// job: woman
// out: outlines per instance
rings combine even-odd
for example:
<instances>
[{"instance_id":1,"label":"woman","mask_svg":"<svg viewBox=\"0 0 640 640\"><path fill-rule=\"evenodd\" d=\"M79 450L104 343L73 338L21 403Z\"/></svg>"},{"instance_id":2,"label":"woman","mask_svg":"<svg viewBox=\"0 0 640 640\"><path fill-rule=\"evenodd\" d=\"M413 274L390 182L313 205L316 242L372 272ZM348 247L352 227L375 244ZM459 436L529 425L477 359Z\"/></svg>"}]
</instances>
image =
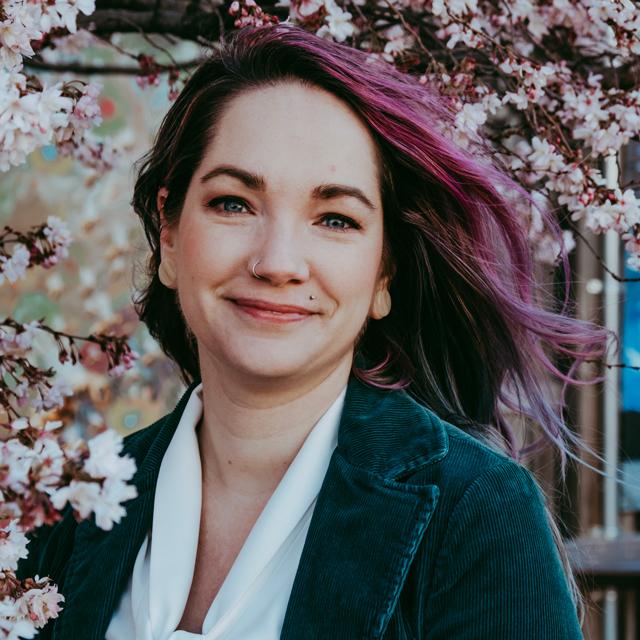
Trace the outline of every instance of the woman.
<instances>
[{"instance_id":1,"label":"woman","mask_svg":"<svg viewBox=\"0 0 640 640\"><path fill-rule=\"evenodd\" d=\"M526 234L501 192L516 188L501 174L454 146L442 129L452 117L437 99L417 82L357 51L320 39L290 25L243 29L195 72L168 113L138 175L133 201L151 246L150 282L138 301L140 315L190 385L173 413L126 439L125 452L136 458L138 497L127 504L127 516L108 533L70 516L35 540L23 571L52 576L66 598L64 612L42 634L57 639L356 639L581 639L575 586L537 484L517 460L516 444L500 409L504 404L536 420L550 439L562 446L567 430L543 396L539 371L557 373L542 348L550 348L576 360L601 355L605 336L601 329L537 308Z\"/></svg>"}]
</instances>

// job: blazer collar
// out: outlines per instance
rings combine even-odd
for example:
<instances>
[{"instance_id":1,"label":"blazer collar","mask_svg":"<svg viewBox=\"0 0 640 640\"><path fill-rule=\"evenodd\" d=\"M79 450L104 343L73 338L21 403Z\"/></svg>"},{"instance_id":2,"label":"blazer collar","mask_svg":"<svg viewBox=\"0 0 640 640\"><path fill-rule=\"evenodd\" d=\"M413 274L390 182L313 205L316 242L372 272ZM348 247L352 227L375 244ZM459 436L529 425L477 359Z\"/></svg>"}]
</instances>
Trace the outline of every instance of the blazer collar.
<instances>
[{"instance_id":1,"label":"blazer collar","mask_svg":"<svg viewBox=\"0 0 640 640\"><path fill-rule=\"evenodd\" d=\"M392 480L415 469L441 460L448 453L448 438L442 421L432 412L416 402L403 390L384 390L364 384L352 375L349 380L338 436L338 450L350 463L367 471Z\"/></svg>"},{"instance_id":2,"label":"blazer collar","mask_svg":"<svg viewBox=\"0 0 640 640\"><path fill-rule=\"evenodd\" d=\"M443 423L433 412L416 402L403 390L385 390L365 384L352 375L349 379L339 428L337 449L344 458L354 465L375 474L392 479L418 468L441 460L448 452L448 438ZM176 429L191 393L201 381L195 381L188 388L173 411L146 430L147 438L138 442L134 453L138 466L133 482L140 492L155 487L162 459Z\"/></svg>"},{"instance_id":3,"label":"blazer collar","mask_svg":"<svg viewBox=\"0 0 640 640\"><path fill-rule=\"evenodd\" d=\"M409 571L410 566L435 510L439 495L439 486L419 482L413 477L410 484L403 481L411 472L440 461L448 453L448 439L443 423L431 412L411 399L404 391L383 391L364 384L352 377L349 382L340 427L338 441L316 503L286 612L281 636L282 640L300 640L320 638L348 639L353 638L380 639L384 634Z\"/></svg>"},{"instance_id":4,"label":"blazer collar","mask_svg":"<svg viewBox=\"0 0 640 640\"><path fill-rule=\"evenodd\" d=\"M288 640L323 637L344 638L380 638L385 630L417 548L435 508L439 494L437 485L405 483L401 479L412 471L441 460L447 453L448 441L442 421L401 390L387 391L367 386L352 376L349 381L339 428L338 442L317 500L285 616L281 638ZM109 532L101 531L92 520L79 524L62 589L66 598L64 614L53 624L53 640L102 640L134 565L138 550L152 523L154 492L161 461L177 426L189 396L199 382L193 382L173 412L143 432L129 452L135 457L139 468L133 480L139 495L125 505L128 514Z\"/></svg>"}]
</instances>

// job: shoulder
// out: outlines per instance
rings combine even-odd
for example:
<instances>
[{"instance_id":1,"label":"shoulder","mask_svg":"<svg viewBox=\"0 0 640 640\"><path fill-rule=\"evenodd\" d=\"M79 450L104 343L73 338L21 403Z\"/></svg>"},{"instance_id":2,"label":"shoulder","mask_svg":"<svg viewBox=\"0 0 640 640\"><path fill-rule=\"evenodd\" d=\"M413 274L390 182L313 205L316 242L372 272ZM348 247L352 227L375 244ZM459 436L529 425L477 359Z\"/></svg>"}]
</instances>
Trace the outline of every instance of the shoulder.
<instances>
[{"instance_id":1,"label":"shoulder","mask_svg":"<svg viewBox=\"0 0 640 640\"><path fill-rule=\"evenodd\" d=\"M429 454L422 457L423 463L418 465L412 473L406 476L408 482L423 482L438 485L441 496L451 509L463 496L500 489L527 497L539 497L540 491L531 472L519 462L502 451L441 418L430 409L411 400L411 411L404 412L407 418L403 426L411 435L411 439L416 442L425 441L425 433L431 434L427 440L432 450Z\"/></svg>"},{"instance_id":2,"label":"shoulder","mask_svg":"<svg viewBox=\"0 0 640 640\"><path fill-rule=\"evenodd\" d=\"M481 535L483 526L486 535L507 540L511 532L519 531L525 521L530 531L537 530L550 538L545 498L533 475L527 468L512 458L491 448L453 426L449 426L449 453L443 461L440 476L442 505L447 511L446 525L448 536L455 529L464 530L468 525Z\"/></svg>"},{"instance_id":3,"label":"shoulder","mask_svg":"<svg viewBox=\"0 0 640 640\"><path fill-rule=\"evenodd\" d=\"M529 470L516 460L505 453L495 449L457 427L441 420L447 435L449 445L447 455L441 460L441 479L450 490L454 490L461 495L469 491L481 491L500 486L504 489L523 494L526 498L539 493L535 479Z\"/></svg>"},{"instance_id":4,"label":"shoulder","mask_svg":"<svg viewBox=\"0 0 640 640\"><path fill-rule=\"evenodd\" d=\"M497 583L489 582L497 588L499 583L517 590L526 588L520 579L526 572L536 576L537 581L566 600L566 584L559 554L553 535L545 497L532 473L520 463L447 422L440 420L448 441L447 453L434 464L419 470L408 482L432 483L438 487L438 500L423 546L425 562L435 585L443 585L447 591L459 579L481 583L487 575L501 578ZM541 571L549 575L541 579Z\"/></svg>"},{"instance_id":5,"label":"shoulder","mask_svg":"<svg viewBox=\"0 0 640 640\"><path fill-rule=\"evenodd\" d=\"M459 517L472 508L485 512L497 509L501 518L506 518L514 511L506 509L500 513L500 505L505 499L514 504L526 504L541 520L546 517L543 498L531 473L517 461L438 416L436 412L420 403L404 390L381 391L352 381L348 391L338 444L342 454L352 464L392 481L398 481L406 485L433 485L437 491L437 502L428 534L436 538L447 529L452 517Z\"/></svg>"},{"instance_id":6,"label":"shoulder","mask_svg":"<svg viewBox=\"0 0 640 640\"><path fill-rule=\"evenodd\" d=\"M530 532L536 531L551 541L548 512L544 495L532 473L519 462L437 416L428 409L424 408L429 417L411 428L427 429L441 432L436 441L444 443L441 455L432 458L405 476L404 481L410 484L432 484L438 488L438 500L429 531L431 541L437 549L450 540L453 532L459 530L464 534L465 528L478 534L484 529L484 534L504 540L510 537L510 532L518 531L525 521Z\"/></svg>"},{"instance_id":7,"label":"shoulder","mask_svg":"<svg viewBox=\"0 0 640 640\"><path fill-rule=\"evenodd\" d=\"M337 446L346 459L354 465L389 479L414 484L429 484L438 486L440 509L452 507L473 484L481 485L487 482L498 484L502 481L512 484L514 489L530 494L534 482L529 472L518 462L438 416L436 412L420 403L404 390L379 390L352 380L349 386Z\"/></svg>"},{"instance_id":8,"label":"shoulder","mask_svg":"<svg viewBox=\"0 0 640 640\"><path fill-rule=\"evenodd\" d=\"M431 472L439 487L439 498L430 528L423 541L419 565L428 582L421 593L427 598L426 615L432 622L433 638L455 637L457 628L469 629L468 638L507 637L534 638L582 638L576 612L559 549L555 540L545 499L531 472L515 460L493 449L451 425L444 425L450 439L448 453Z\"/></svg>"}]
</instances>

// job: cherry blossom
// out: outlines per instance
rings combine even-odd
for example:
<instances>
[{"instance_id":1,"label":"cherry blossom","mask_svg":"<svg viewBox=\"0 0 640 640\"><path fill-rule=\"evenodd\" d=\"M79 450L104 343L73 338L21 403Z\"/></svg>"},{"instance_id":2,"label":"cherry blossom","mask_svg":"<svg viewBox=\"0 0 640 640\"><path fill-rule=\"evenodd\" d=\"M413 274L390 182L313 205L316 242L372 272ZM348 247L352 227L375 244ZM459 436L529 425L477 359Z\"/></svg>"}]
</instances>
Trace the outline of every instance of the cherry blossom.
<instances>
[{"instance_id":1,"label":"cherry blossom","mask_svg":"<svg viewBox=\"0 0 640 640\"><path fill-rule=\"evenodd\" d=\"M58 0L54 3L40 1L10 0L2 4L0 30L0 171L6 171L11 166L21 165L32 151L53 141L60 142L76 138L81 139L83 131L100 123L100 114L96 100L97 92L91 85L79 90L59 82L49 86L22 74L23 56L31 57L34 53L31 42L40 40L53 29L64 29L73 34L76 32L76 20L79 12L89 15L95 8L95 0Z\"/></svg>"},{"instance_id":2,"label":"cherry blossom","mask_svg":"<svg viewBox=\"0 0 640 640\"><path fill-rule=\"evenodd\" d=\"M290 19L324 37L362 47L370 53L402 66L409 59L418 60L432 46L421 43L409 25L421 22L450 49L474 52L474 64L483 58L494 66L493 77L501 77L501 84L487 90L491 77L460 69L472 58L457 54L458 69L446 57L427 59L428 65L423 77L451 96L457 113L452 134L459 144L469 150L478 136L486 135L512 111L523 120L525 135L533 150L533 160L522 154L508 158L500 148L496 153L528 189L542 189L561 205L591 221L591 228L603 233L608 219L620 234L629 233L608 211L603 187L590 179L588 170L597 166L598 158L616 152L640 134L640 90L606 86L603 76L575 63L584 56L605 66L621 67L640 52L640 8L632 1L558 0L549 3L536 0L398 0L369 5L360 0L349 6L341 0L281 0L277 6L289 7ZM33 55L32 43L58 27L76 35L75 21L79 12L89 15L94 9L94 1L20 2L7 2L0 28L0 52L4 68L0 73L0 114L0 170L23 162L31 151L53 140L61 153L72 156L95 172L103 173L115 165L119 149L91 134L93 126L100 122L97 85L30 85L22 71L22 57ZM237 27L277 22L253 0L236 0L228 7ZM575 51L575 58L548 57L542 44L543 38L558 38L558 33L569 34L561 39ZM380 45L375 45L363 20L370 17ZM22 272L19 259L7 269L16 278ZM142 75L145 84L157 82L158 72ZM412 15L409 21L392 18L402 12ZM144 54L145 65L157 65L151 56ZM56 39L56 44L64 48L64 39ZM502 145L498 132L492 140Z\"/></svg>"},{"instance_id":3,"label":"cherry blossom","mask_svg":"<svg viewBox=\"0 0 640 640\"><path fill-rule=\"evenodd\" d=\"M100 485L95 482L91 482L74 480L67 486L62 487L54 491L51 497L53 506L59 511L63 509L66 504L70 503L74 510L78 513L80 518L84 519L88 518L99 499L100 493Z\"/></svg>"},{"instance_id":4,"label":"cherry blossom","mask_svg":"<svg viewBox=\"0 0 640 640\"><path fill-rule=\"evenodd\" d=\"M20 618L27 619L31 621L36 629L40 629L52 618L57 618L61 609L60 604L64 601L64 597L59 593L54 585L48 584L41 588L33 588L23 593L17 602L17 613Z\"/></svg>"},{"instance_id":5,"label":"cherry blossom","mask_svg":"<svg viewBox=\"0 0 640 640\"><path fill-rule=\"evenodd\" d=\"M16 571L19 558L27 558L27 538L19 527L17 520L12 520L5 526L0 526L0 571Z\"/></svg>"},{"instance_id":6,"label":"cherry blossom","mask_svg":"<svg viewBox=\"0 0 640 640\"><path fill-rule=\"evenodd\" d=\"M546 139L541 139L536 136L531 141L531 146L532 150L529 159L529 163L534 170L546 172L558 172L564 168L564 162L562 156L557 152L555 147L549 143Z\"/></svg>"},{"instance_id":7,"label":"cherry blossom","mask_svg":"<svg viewBox=\"0 0 640 640\"><path fill-rule=\"evenodd\" d=\"M0 373L5 383L0 388L0 405L10 421L0 423L6 435L0 443L0 581L3 597L0 603L0 638L30 637L50 619L58 615L63 599L47 578L29 578L19 582L14 574L19 561L28 555L27 534L40 526L53 524L61 518L60 512L67 503L71 505L77 518L95 517L97 526L108 530L125 515L124 503L136 496L136 488L128 484L137 468L132 458L121 456L122 438L114 432L106 432L87 443L81 440L70 441L61 420L50 419L50 411L61 407L72 392L71 386L62 379L52 380L56 371L38 367L30 359L41 337L51 337L57 345L61 363L70 360L78 364L80 356L75 342L82 340L95 344L105 355L109 369L115 373L119 368L130 369L137 357L123 337L95 334L85 337L75 336L53 329L40 320L20 323L10 317L0 321ZM31 267L39 266L47 268L66 257L71 238L68 226L59 218L50 216L45 223L22 232L6 227L0 233L0 262L3 278L13 282Z\"/></svg>"},{"instance_id":8,"label":"cherry blossom","mask_svg":"<svg viewBox=\"0 0 640 640\"><path fill-rule=\"evenodd\" d=\"M0 23L0 64L9 69L16 69L22 66L22 56L30 56L34 53L31 45L31 41L40 39L43 34L33 13L27 3L16 1L3 2L2 9L4 19Z\"/></svg>"},{"instance_id":9,"label":"cherry blossom","mask_svg":"<svg viewBox=\"0 0 640 640\"><path fill-rule=\"evenodd\" d=\"M39 398L35 399L32 404L35 411L46 411L63 406L65 396L69 396L73 393L73 389L64 381L55 381L52 385L43 392L40 393Z\"/></svg>"},{"instance_id":10,"label":"cherry blossom","mask_svg":"<svg viewBox=\"0 0 640 640\"><path fill-rule=\"evenodd\" d=\"M72 240L68 227L62 220L54 216L49 216L46 224L36 226L26 232L17 232L9 227L5 227L4 231L0 232L0 285L6 280L12 283L23 277L28 268L38 265L48 268L56 264L59 260L68 257L68 248Z\"/></svg>"},{"instance_id":11,"label":"cherry blossom","mask_svg":"<svg viewBox=\"0 0 640 640\"><path fill-rule=\"evenodd\" d=\"M342 42L355 33L355 27L351 20L353 16L350 12L344 10L333 0L325 0L324 5L327 12L325 19L325 24L316 31L316 34L321 37L329 37L339 42Z\"/></svg>"},{"instance_id":12,"label":"cherry blossom","mask_svg":"<svg viewBox=\"0 0 640 640\"><path fill-rule=\"evenodd\" d=\"M38 491L50 493L57 486L61 483L66 460L65 453L59 442L55 437L48 436L39 438L34 446L34 452L39 465L32 465L32 471L37 478L35 483L35 487ZM46 433L52 430L48 425L45 430ZM50 422L46 425L54 424ZM63 424L59 421L59 425Z\"/></svg>"},{"instance_id":13,"label":"cherry blossom","mask_svg":"<svg viewBox=\"0 0 640 640\"><path fill-rule=\"evenodd\" d=\"M53 216L48 216L46 225L43 230L43 233L51 245L55 247L53 255L48 258L48 265L42 265L47 267L55 259L54 265L60 259L65 259L68 255L68 248L72 240L71 234L68 226L64 221L57 217Z\"/></svg>"},{"instance_id":14,"label":"cherry blossom","mask_svg":"<svg viewBox=\"0 0 640 640\"><path fill-rule=\"evenodd\" d=\"M33 622L26 618L17 619L20 614L20 606L13 598L6 596L0 600L0 637L6 640L32 639L36 635L37 630Z\"/></svg>"},{"instance_id":15,"label":"cherry blossom","mask_svg":"<svg viewBox=\"0 0 640 640\"><path fill-rule=\"evenodd\" d=\"M4 255L0 255L0 285L5 279L14 284L19 279L23 277L30 262L30 254L26 246L22 244L17 244L14 248L10 257Z\"/></svg>"},{"instance_id":16,"label":"cherry blossom","mask_svg":"<svg viewBox=\"0 0 640 640\"><path fill-rule=\"evenodd\" d=\"M89 457L84 464L84 468L88 474L94 477L99 477L123 480L130 480L135 472L135 464L131 458L124 458L119 455L122 448L122 439L112 430L108 430L88 441Z\"/></svg>"},{"instance_id":17,"label":"cherry blossom","mask_svg":"<svg viewBox=\"0 0 640 640\"><path fill-rule=\"evenodd\" d=\"M553 265L576 244L576 235L566 228L559 238L544 228L542 211L560 211L568 227L578 222L594 233L616 232L625 244L628 267L640 271L640 202L630 186L608 187L600 170L602 159L640 137L640 90L608 71L624 72L640 53L640 7L630 0L382 0L368 3L363 0L280 0L276 6L288 8L290 20L322 37L365 50L371 60L383 59L438 90L451 110L451 121L436 123L466 154L480 153L480 162L496 161L530 192L534 206L514 200L513 212L523 220L536 260ZM121 375L132 369L138 356L122 338L98 334L82 338L51 329L38 319L24 324L8 319L0 323L0 372L8 382L0 392L9 437L0 443L0 490L3 518L0 525L0 579L16 588L0 601L0 638L30 637L59 611L63 598L45 578L18 582L12 572L28 550L25 535L42 524L54 524L67 504L78 519L94 517L97 526L109 530L123 518L127 502L137 494L130 482L135 472L135 461L122 455L122 439L109 430L88 441L73 440L58 410L68 402L71 386L52 371L36 366L33 356L41 335L56 341L59 362L66 366L81 363L80 339L103 355L109 375ZM84 47L96 40L88 31L77 31L77 16L94 12L95 0L6 0L0 13L0 171L23 164L31 153L44 145L55 144L60 155L72 157L96 177L116 166L124 145L120 140L100 138L93 129L101 122L100 85L77 81L57 81L29 75L22 63L47 41L54 45L42 50L44 59L62 49L81 59ZM50 216L46 222L25 232L0 231L0 283L17 283L32 267L52 268L67 257L72 236L62 219ZM263 10L255 0L233 0L228 9L235 27L275 24L279 19ZM114 310L108 294L96 287L95 273L80 273L80 290L88 312L100 319ZM158 84L162 70L153 55L139 54L140 87ZM46 283L50 295L59 295L64 283L55 270ZM94 225L102 213L96 205L84 222ZM117 255L110 264L115 273L124 267Z\"/></svg>"},{"instance_id":18,"label":"cherry blossom","mask_svg":"<svg viewBox=\"0 0 640 640\"><path fill-rule=\"evenodd\" d=\"M68 502L80 518L85 519L95 513L97 526L109 531L126 513L122 503L137 496L136 488L132 485L128 485L119 479L107 478L102 483L76 480L71 481L69 485L55 490L51 496L51 501L56 510L61 510Z\"/></svg>"},{"instance_id":19,"label":"cherry blossom","mask_svg":"<svg viewBox=\"0 0 640 640\"><path fill-rule=\"evenodd\" d=\"M97 526L105 530L109 530L125 516L126 511L122 504L137 496L137 490L133 485L129 485L117 479L107 478L104 482L99 495L99 499L94 507L96 522Z\"/></svg>"},{"instance_id":20,"label":"cherry blossom","mask_svg":"<svg viewBox=\"0 0 640 640\"><path fill-rule=\"evenodd\" d=\"M383 58L388 61L391 61L401 53L415 45L415 37L404 30L401 25L392 25L384 34L388 40L384 47L383 54Z\"/></svg>"},{"instance_id":21,"label":"cherry blossom","mask_svg":"<svg viewBox=\"0 0 640 640\"><path fill-rule=\"evenodd\" d=\"M324 0L302 0L298 5L297 10L300 16L304 18L308 17L317 12L324 7Z\"/></svg>"},{"instance_id":22,"label":"cherry blossom","mask_svg":"<svg viewBox=\"0 0 640 640\"><path fill-rule=\"evenodd\" d=\"M453 134L457 143L463 146L473 140L478 138L478 129L487 121L487 113L482 102L476 103L468 103L463 105L456 115L455 120L455 130Z\"/></svg>"}]
</instances>

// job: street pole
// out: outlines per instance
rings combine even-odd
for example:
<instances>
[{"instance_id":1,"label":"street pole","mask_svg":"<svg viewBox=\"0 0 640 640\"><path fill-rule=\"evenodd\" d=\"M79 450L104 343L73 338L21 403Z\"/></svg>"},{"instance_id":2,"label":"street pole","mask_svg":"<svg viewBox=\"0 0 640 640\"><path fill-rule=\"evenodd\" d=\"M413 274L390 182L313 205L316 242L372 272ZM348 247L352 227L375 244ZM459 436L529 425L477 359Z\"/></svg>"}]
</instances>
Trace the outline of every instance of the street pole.
<instances>
[{"instance_id":1,"label":"street pole","mask_svg":"<svg viewBox=\"0 0 640 640\"><path fill-rule=\"evenodd\" d=\"M618 486L616 482L619 463L620 399L620 376L618 367L607 367L605 373L603 409L605 477L604 481L603 520L605 538L617 538L619 531ZM620 327L620 283L605 269L604 278L604 326L619 335ZM615 589L605 590L603 640L617 640L618 616L618 595ZM619 274L621 253L620 237L614 230L608 230L604 238L604 264L611 273ZM612 154L605 158L605 176L607 189L616 189L619 185L618 154Z\"/></svg>"}]
</instances>

